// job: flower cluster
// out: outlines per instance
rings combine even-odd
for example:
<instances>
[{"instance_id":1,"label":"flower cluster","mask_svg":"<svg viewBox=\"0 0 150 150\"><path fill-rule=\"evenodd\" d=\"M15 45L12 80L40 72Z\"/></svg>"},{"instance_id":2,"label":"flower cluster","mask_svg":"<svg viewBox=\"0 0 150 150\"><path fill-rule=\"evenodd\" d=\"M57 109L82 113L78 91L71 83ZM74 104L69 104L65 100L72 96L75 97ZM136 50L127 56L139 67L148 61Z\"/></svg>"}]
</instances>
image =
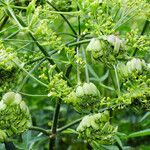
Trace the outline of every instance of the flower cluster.
<instances>
[{"instance_id":1,"label":"flower cluster","mask_svg":"<svg viewBox=\"0 0 150 150\"><path fill-rule=\"evenodd\" d=\"M118 70L120 77L123 77L121 78L126 79L127 77L131 77L131 75L135 73L135 72L139 74L140 74L145 70L143 69L147 66L146 65L145 61L137 58L133 58L133 59L127 62L126 65L123 63L119 63L118 66Z\"/></svg>"},{"instance_id":2,"label":"flower cluster","mask_svg":"<svg viewBox=\"0 0 150 150\"><path fill-rule=\"evenodd\" d=\"M139 31L137 30L132 30L132 31L127 33L125 39L126 37L126 48L129 52L134 49L137 49L138 52L142 52L150 50L149 49L150 43L149 39L147 35L139 35Z\"/></svg>"},{"instance_id":3,"label":"flower cluster","mask_svg":"<svg viewBox=\"0 0 150 150\"><path fill-rule=\"evenodd\" d=\"M125 59L126 53L126 51L124 49L124 40L119 38L118 36L113 35L110 35L106 36L102 36L96 39L96 38L91 39L91 40L86 49L88 51L90 51L94 59L99 60L102 62L104 62L108 67L112 67L112 65L117 63L117 59Z\"/></svg>"},{"instance_id":4,"label":"flower cluster","mask_svg":"<svg viewBox=\"0 0 150 150\"><path fill-rule=\"evenodd\" d=\"M72 4L71 6L72 1L70 0L62 0L64 1L56 0L52 0L52 3L55 4L56 8L61 11L66 11L64 12L68 11L67 12L72 10Z\"/></svg>"},{"instance_id":5,"label":"flower cluster","mask_svg":"<svg viewBox=\"0 0 150 150\"><path fill-rule=\"evenodd\" d=\"M10 51L13 51L9 48L5 49L3 45L0 43L0 68L7 70L11 70L14 66L14 63L13 65L12 60L17 56L15 54Z\"/></svg>"},{"instance_id":6,"label":"flower cluster","mask_svg":"<svg viewBox=\"0 0 150 150\"><path fill-rule=\"evenodd\" d=\"M49 88L50 92L49 92L48 96L60 98L64 99L62 98L64 98L71 92L71 88L67 85L67 81L66 81L62 78L63 76L62 77L62 72L58 74L55 74L55 75L52 79L49 84Z\"/></svg>"},{"instance_id":7,"label":"flower cluster","mask_svg":"<svg viewBox=\"0 0 150 150\"><path fill-rule=\"evenodd\" d=\"M82 86L80 85L77 86L76 90L71 92L65 99L66 103L70 103L74 106L77 111L84 112L84 113L87 112L96 110L97 106L98 108L98 104L100 97L100 93L96 86L92 83L84 83Z\"/></svg>"},{"instance_id":8,"label":"flower cluster","mask_svg":"<svg viewBox=\"0 0 150 150\"><path fill-rule=\"evenodd\" d=\"M121 84L122 84L121 88L122 92L118 97L111 100L106 99L109 101L109 105L116 107L117 104L120 108L124 108L127 105L135 104L141 107L141 108L143 107L147 109L149 109L150 107L149 99L150 95L150 89L149 80L148 75L149 77L149 71L148 64L145 63L145 61L137 58L133 58L133 59L129 61L125 64L122 63L118 65L118 71L120 79ZM104 99L103 103L108 104Z\"/></svg>"},{"instance_id":9,"label":"flower cluster","mask_svg":"<svg viewBox=\"0 0 150 150\"><path fill-rule=\"evenodd\" d=\"M11 137L15 135L23 133L24 131L28 129L28 128L31 124L31 118L28 107L27 106L23 100L22 102L22 98L20 94L12 92L9 92L4 95L3 96L1 101L0 102L0 117L1 115L0 122L0 140L1 142L5 141L7 137Z\"/></svg>"},{"instance_id":10,"label":"flower cluster","mask_svg":"<svg viewBox=\"0 0 150 150\"><path fill-rule=\"evenodd\" d=\"M0 93L3 88L3 91L9 87L13 84L12 81L13 83L16 79L17 69L14 63L13 64L13 60L17 58L15 53L11 51L13 50L9 48L5 48L1 42L0 45Z\"/></svg>"},{"instance_id":11,"label":"flower cluster","mask_svg":"<svg viewBox=\"0 0 150 150\"><path fill-rule=\"evenodd\" d=\"M79 133L79 137L85 139L92 144L94 142L96 142L100 144L112 144L114 141L113 137L117 131L117 127L112 126L109 122L109 113L110 112L106 111L102 113L93 114L85 116L82 120L77 128L77 132Z\"/></svg>"}]
</instances>

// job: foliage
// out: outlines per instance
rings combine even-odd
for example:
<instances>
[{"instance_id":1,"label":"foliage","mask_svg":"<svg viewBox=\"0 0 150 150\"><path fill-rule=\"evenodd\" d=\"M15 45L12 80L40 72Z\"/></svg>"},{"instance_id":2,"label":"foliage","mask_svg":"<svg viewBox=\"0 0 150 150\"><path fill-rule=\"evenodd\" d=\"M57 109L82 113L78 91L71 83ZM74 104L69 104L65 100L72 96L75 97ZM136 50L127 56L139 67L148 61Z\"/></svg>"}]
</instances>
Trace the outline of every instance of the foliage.
<instances>
[{"instance_id":1,"label":"foliage","mask_svg":"<svg viewBox=\"0 0 150 150\"><path fill-rule=\"evenodd\" d=\"M150 20L150 2L146 0L58 0L1 0L0 3L0 105L0 143L0 149L24 149L22 150L47 149L92 149L96 150L140 149L145 150L150 148L149 141L150 131L149 133L150 87L150 36L149 24Z\"/></svg>"}]
</instances>

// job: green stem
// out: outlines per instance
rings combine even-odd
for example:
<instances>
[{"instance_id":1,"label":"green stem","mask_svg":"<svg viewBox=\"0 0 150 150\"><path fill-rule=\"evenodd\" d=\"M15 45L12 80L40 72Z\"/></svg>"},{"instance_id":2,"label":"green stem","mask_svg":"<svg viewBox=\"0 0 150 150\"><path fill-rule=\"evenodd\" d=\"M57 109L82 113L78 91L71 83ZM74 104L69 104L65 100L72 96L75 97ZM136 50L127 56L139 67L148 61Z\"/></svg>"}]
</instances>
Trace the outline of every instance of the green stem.
<instances>
[{"instance_id":1,"label":"green stem","mask_svg":"<svg viewBox=\"0 0 150 150\"><path fill-rule=\"evenodd\" d=\"M27 81L30 76L31 73L32 75L32 72L38 68L45 60L47 58L43 58L40 62L35 65L29 72L29 74L27 74L27 75L23 80L19 86L17 90L17 92L21 91L21 89L22 89L24 85Z\"/></svg>"},{"instance_id":2,"label":"green stem","mask_svg":"<svg viewBox=\"0 0 150 150\"><path fill-rule=\"evenodd\" d=\"M87 63L86 56L83 46L82 47L82 53L84 58L85 64L86 62L85 67L86 82L89 83L90 82L88 68Z\"/></svg>"},{"instance_id":3,"label":"green stem","mask_svg":"<svg viewBox=\"0 0 150 150\"><path fill-rule=\"evenodd\" d=\"M80 16L78 16L78 30L79 36L81 33L81 25ZM77 7L78 12L79 11L79 7Z\"/></svg>"},{"instance_id":4,"label":"green stem","mask_svg":"<svg viewBox=\"0 0 150 150\"><path fill-rule=\"evenodd\" d=\"M20 31L21 30L17 30L17 31L6 37L5 40L9 39L17 35Z\"/></svg>"},{"instance_id":5,"label":"green stem","mask_svg":"<svg viewBox=\"0 0 150 150\"><path fill-rule=\"evenodd\" d=\"M55 145L55 142L57 130L57 127L59 115L61 103L61 99L59 99L56 104L55 109L55 111L53 117L52 132L52 134L50 135L49 150L54 150L55 148L54 149Z\"/></svg>"},{"instance_id":6,"label":"green stem","mask_svg":"<svg viewBox=\"0 0 150 150\"><path fill-rule=\"evenodd\" d=\"M36 126L32 126L28 128L30 129L28 130L32 130L36 131L41 132L46 135L48 135L46 136L50 135L51 131L44 129Z\"/></svg>"},{"instance_id":7,"label":"green stem","mask_svg":"<svg viewBox=\"0 0 150 150\"><path fill-rule=\"evenodd\" d=\"M83 44L86 43L88 43L92 40L90 39L85 39L87 40L78 41L67 45L70 47Z\"/></svg>"},{"instance_id":8,"label":"green stem","mask_svg":"<svg viewBox=\"0 0 150 150\"><path fill-rule=\"evenodd\" d=\"M32 94L21 92L16 91L19 93L26 96L33 97L48 97L48 95L39 95L35 94L37 95L33 94L35 95Z\"/></svg>"},{"instance_id":9,"label":"green stem","mask_svg":"<svg viewBox=\"0 0 150 150\"><path fill-rule=\"evenodd\" d=\"M29 65L41 60L45 58L43 57L39 57L41 58L37 58L26 63L26 65ZM54 50L50 52L49 55L50 56L51 56L57 52L57 50Z\"/></svg>"},{"instance_id":10,"label":"green stem","mask_svg":"<svg viewBox=\"0 0 150 150\"><path fill-rule=\"evenodd\" d=\"M57 132L61 132L67 129L72 126L76 125L77 124L81 121L83 117L80 118L62 127L57 130Z\"/></svg>"},{"instance_id":11,"label":"green stem","mask_svg":"<svg viewBox=\"0 0 150 150\"><path fill-rule=\"evenodd\" d=\"M23 9L27 9L27 7L18 6L12 5L9 6L12 8Z\"/></svg>"},{"instance_id":12,"label":"green stem","mask_svg":"<svg viewBox=\"0 0 150 150\"><path fill-rule=\"evenodd\" d=\"M15 64L27 74L40 84L48 88L48 85L47 85L41 81L39 80L31 74L30 73L29 74L27 70L26 72L26 69L21 66L16 60L12 60Z\"/></svg>"},{"instance_id":13,"label":"green stem","mask_svg":"<svg viewBox=\"0 0 150 150\"><path fill-rule=\"evenodd\" d=\"M78 61L77 63L77 78L78 84L79 86L81 82L80 75L80 67ZM79 47L77 45L76 50L77 56L80 57L79 54Z\"/></svg>"},{"instance_id":14,"label":"green stem","mask_svg":"<svg viewBox=\"0 0 150 150\"><path fill-rule=\"evenodd\" d=\"M0 25L0 31L3 27L7 22L9 17L7 16L5 16L1 24Z\"/></svg>"},{"instance_id":15,"label":"green stem","mask_svg":"<svg viewBox=\"0 0 150 150\"><path fill-rule=\"evenodd\" d=\"M23 29L23 27L18 20L15 15L13 11L9 6L8 9L8 10L12 18L13 18L20 28L21 29Z\"/></svg>"},{"instance_id":16,"label":"green stem","mask_svg":"<svg viewBox=\"0 0 150 150\"><path fill-rule=\"evenodd\" d=\"M58 35L64 35L62 34L67 35L77 38L77 36L73 34L69 33L61 32L62 33L58 33Z\"/></svg>"},{"instance_id":17,"label":"green stem","mask_svg":"<svg viewBox=\"0 0 150 150\"><path fill-rule=\"evenodd\" d=\"M77 35L76 31L74 29L66 17L62 14L60 14L61 16L66 22L74 34ZM52 3L47 0L47 3L53 8L57 11L59 11Z\"/></svg>"},{"instance_id":18,"label":"green stem","mask_svg":"<svg viewBox=\"0 0 150 150\"><path fill-rule=\"evenodd\" d=\"M118 95L120 95L121 91L120 93L120 84L118 75L117 70L115 65L113 66L114 68L116 79L118 91Z\"/></svg>"},{"instance_id":19,"label":"green stem","mask_svg":"<svg viewBox=\"0 0 150 150\"><path fill-rule=\"evenodd\" d=\"M55 65L55 63L51 58L50 60L50 55L49 54L40 44L32 34L33 33L29 32L30 37L32 38L41 51L46 57L49 62L51 65ZM71 87L71 84L65 75L63 75L63 78L67 80L68 83ZM62 72L61 71L56 65L56 68L55 68L58 73Z\"/></svg>"},{"instance_id":20,"label":"green stem","mask_svg":"<svg viewBox=\"0 0 150 150\"><path fill-rule=\"evenodd\" d=\"M49 11L49 13L59 14L68 15L80 15L81 12L79 11L71 12L67 12L55 11Z\"/></svg>"}]
</instances>

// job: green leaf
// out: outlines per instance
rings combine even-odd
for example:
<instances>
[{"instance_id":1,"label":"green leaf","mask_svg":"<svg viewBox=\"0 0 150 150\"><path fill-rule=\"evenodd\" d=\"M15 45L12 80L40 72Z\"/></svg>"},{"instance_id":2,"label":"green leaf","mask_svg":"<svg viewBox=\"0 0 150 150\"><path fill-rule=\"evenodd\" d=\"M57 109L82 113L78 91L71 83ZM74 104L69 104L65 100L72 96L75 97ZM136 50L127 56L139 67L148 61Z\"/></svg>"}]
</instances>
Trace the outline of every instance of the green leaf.
<instances>
[{"instance_id":1,"label":"green leaf","mask_svg":"<svg viewBox=\"0 0 150 150\"><path fill-rule=\"evenodd\" d=\"M119 148L117 146L111 145L112 146L100 145L106 150L119 150Z\"/></svg>"},{"instance_id":2,"label":"green leaf","mask_svg":"<svg viewBox=\"0 0 150 150\"><path fill-rule=\"evenodd\" d=\"M129 138L140 137L150 135L150 129L147 129L143 130L129 134L128 137Z\"/></svg>"},{"instance_id":3,"label":"green leaf","mask_svg":"<svg viewBox=\"0 0 150 150\"><path fill-rule=\"evenodd\" d=\"M140 122L142 122L146 119L148 119L146 118L150 116L150 112L147 112L139 121Z\"/></svg>"},{"instance_id":4,"label":"green leaf","mask_svg":"<svg viewBox=\"0 0 150 150\"><path fill-rule=\"evenodd\" d=\"M126 134L121 132L117 132L116 135L121 139L127 139L127 135Z\"/></svg>"},{"instance_id":5,"label":"green leaf","mask_svg":"<svg viewBox=\"0 0 150 150\"><path fill-rule=\"evenodd\" d=\"M123 145L122 142L119 137L115 135L114 137L120 147L123 149Z\"/></svg>"},{"instance_id":6,"label":"green leaf","mask_svg":"<svg viewBox=\"0 0 150 150\"><path fill-rule=\"evenodd\" d=\"M35 4L37 0L32 0L29 4L27 8L27 15L30 15L35 9Z\"/></svg>"},{"instance_id":7,"label":"green leaf","mask_svg":"<svg viewBox=\"0 0 150 150\"><path fill-rule=\"evenodd\" d=\"M88 69L91 74L96 78L99 79L98 75L97 75L91 66L87 64Z\"/></svg>"}]
</instances>

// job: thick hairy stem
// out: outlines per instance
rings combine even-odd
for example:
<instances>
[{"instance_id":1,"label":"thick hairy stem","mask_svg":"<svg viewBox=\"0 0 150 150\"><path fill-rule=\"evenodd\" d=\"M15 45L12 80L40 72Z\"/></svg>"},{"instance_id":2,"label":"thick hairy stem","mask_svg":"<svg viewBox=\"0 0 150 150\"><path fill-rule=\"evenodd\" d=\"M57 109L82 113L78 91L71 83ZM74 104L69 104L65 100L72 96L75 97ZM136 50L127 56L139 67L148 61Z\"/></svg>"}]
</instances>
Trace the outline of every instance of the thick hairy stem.
<instances>
[{"instance_id":1,"label":"thick hairy stem","mask_svg":"<svg viewBox=\"0 0 150 150\"><path fill-rule=\"evenodd\" d=\"M50 150L54 150L55 144L56 135L57 131L57 126L59 115L60 110L61 100L59 99L56 104L55 109L55 111L53 117L52 132L50 136L49 149Z\"/></svg>"}]
</instances>

